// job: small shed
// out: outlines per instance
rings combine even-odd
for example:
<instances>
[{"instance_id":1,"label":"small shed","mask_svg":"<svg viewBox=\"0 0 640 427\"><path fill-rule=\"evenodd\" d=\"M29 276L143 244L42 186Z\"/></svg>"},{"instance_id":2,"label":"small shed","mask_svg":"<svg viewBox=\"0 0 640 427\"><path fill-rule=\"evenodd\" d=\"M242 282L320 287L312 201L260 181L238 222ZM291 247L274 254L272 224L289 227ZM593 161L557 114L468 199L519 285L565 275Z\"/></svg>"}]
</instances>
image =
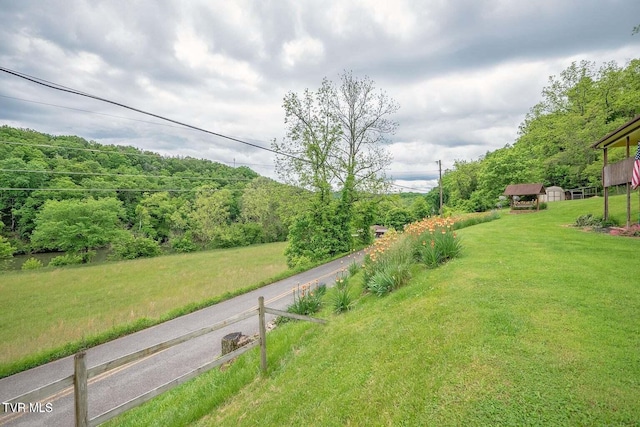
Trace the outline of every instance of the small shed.
<instances>
[{"instance_id":1,"label":"small shed","mask_svg":"<svg viewBox=\"0 0 640 427\"><path fill-rule=\"evenodd\" d=\"M544 197L544 201L549 202L557 201L561 201L566 199L565 190L562 188L558 186L553 186L546 188L546 196Z\"/></svg>"},{"instance_id":2,"label":"small shed","mask_svg":"<svg viewBox=\"0 0 640 427\"><path fill-rule=\"evenodd\" d=\"M539 205L540 197L546 194L545 186L541 183L528 183L526 184L513 184L507 186L503 194L510 199L511 212L532 212L534 205L537 212L539 209ZM526 200L521 200L522 198Z\"/></svg>"}]
</instances>

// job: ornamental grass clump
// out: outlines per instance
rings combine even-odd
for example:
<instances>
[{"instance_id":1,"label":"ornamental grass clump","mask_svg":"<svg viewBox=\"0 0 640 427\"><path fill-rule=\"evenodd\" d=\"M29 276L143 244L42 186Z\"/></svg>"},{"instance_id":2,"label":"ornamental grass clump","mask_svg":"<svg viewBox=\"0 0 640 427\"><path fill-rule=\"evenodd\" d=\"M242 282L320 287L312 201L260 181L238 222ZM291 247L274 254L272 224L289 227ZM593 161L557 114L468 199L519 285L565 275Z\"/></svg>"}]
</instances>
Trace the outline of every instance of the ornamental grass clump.
<instances>
[{"instance_id":1,"label":"ornamental grass clump","mask_svg":"<svg viewBox=\"0 0 640 427\"><path fill-rule=\"evenodd\" d=\"M353 304L353 299L350 292L349 277L343 277L336 278L336 282L330 301L331 301L334 313L338 314L343 312L348 311L352 308Z\"/></svg>"}]
</instances>

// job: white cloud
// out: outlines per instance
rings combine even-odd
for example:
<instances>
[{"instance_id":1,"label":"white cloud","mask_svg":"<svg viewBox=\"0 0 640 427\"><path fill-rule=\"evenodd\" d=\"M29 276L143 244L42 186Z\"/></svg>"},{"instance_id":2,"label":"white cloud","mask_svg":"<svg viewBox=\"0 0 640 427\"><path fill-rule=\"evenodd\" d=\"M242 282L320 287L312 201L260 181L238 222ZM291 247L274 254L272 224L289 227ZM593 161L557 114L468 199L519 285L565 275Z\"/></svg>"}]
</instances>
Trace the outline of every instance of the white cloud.
<instances>
[{"instance_id":1,"label":"white cloud","mask_svg":"<svg viewBox=\"0 0 640 427\"><path fill-rule=\"evenodd\" d=\"M290 69L302 65L312 65L317 64L323 60L325 52L322 41L309 37L304 37L286 42L282 47L282 61L284 66Z\"/></svg>"},{"instance_id":2,"label":"white cloud","mask_svg":"<svg viewBox=\"0 0 640 427\"><path fill-rule=\"evenodd\" d=\"M177 38L173 46L175 57L191 68L198 70L203 70L208 73L205 77L212 76L237 82L240 82L250 87L256 86L261 80L260 75L254 70L250 64L244 61L239 61L225 55L218 53L214 53L215 47L209 45L190 28L186 27L181 27L177 33Z\"/></svg>"}]
</instances>

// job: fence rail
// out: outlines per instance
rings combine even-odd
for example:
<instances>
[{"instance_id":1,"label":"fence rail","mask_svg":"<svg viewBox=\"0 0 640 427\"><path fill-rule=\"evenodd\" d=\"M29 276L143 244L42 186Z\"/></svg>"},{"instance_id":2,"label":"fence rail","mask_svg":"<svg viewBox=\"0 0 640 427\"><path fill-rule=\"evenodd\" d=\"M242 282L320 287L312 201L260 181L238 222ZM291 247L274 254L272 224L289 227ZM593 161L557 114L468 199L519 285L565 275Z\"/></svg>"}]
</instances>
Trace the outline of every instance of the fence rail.
<instances>
[{"instance_id":1,"label":"fence rail","mask_svg":"<svg viewBox=\"0 0 640 427\"><path fill-rule=\"evenodd\" d=\"M266 332L265 313L324 324L326 320L296 314L264 306L264 297L259 297L257 309L253 309L228 318L220 322L123 356L87 369L85 359L86 351L78 352L74 357L74 374L68 376L32 391L21 395L5 402L12 404L20 402L27 403L39 401L71 386L74 386L75 416L75 425L79 427L96 426L148 401L157 396L197 376L223 364L258 346L261 346L261 371L264 375L267 370L266 343ZM203 365L179 377L103 413L93 418L88 418L88 379L198 337L218 330L256 315L259 321L259 338L225 355ZM4 412L4 405L0 409Z\"/></svg>"}]
</instances>

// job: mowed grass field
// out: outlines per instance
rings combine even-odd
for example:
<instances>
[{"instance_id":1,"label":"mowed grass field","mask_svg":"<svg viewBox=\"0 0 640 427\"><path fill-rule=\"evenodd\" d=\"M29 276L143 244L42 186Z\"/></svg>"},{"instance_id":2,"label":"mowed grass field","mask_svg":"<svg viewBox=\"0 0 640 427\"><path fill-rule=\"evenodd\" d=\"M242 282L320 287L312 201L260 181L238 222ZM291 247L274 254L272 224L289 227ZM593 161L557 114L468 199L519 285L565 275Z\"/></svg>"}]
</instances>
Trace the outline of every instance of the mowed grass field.
<instances>
[{"instance_id":1,"label":"mowed grass field","mask_svg":"<svg viewBox=\"0 0 640 427\"><path fill-rule=\"evenodd\" d=\"M459 230L464 246L462 256L434 270L414 269L411 283L386 297L363 296L351 312L334 316L328 308L320 315L331 320L326 326L301 322L285 324L268 334L269 371L267 377L259 377L259 356L254 350L224 371L215 370L161 396L113 421L110 425L282 426L447 425L640 425L640 239L609 236L566 226L585 213L601 214L603 202L602 198L549 204L549 210L533 214L512 215L504 212L499 220ZM624 197L611 199L612 212L619 221L624 218Z\"/></svg>"},{"instance_id":2,"label":"mowed grass field","mask_svg":"<svg viewBox=\"0 0 640 427\"><path fill-rule=\"evenodd\" d=\"M158 320L176 310L256 286L284 273L287 269L284 253L285 243L273 243L242 248L173 255L129 261L107 263L79 267L4 273L0 281L0 369L21 359L113 330L124 325L137 323L141 319Z\"/></svg>"}]
</instances>

